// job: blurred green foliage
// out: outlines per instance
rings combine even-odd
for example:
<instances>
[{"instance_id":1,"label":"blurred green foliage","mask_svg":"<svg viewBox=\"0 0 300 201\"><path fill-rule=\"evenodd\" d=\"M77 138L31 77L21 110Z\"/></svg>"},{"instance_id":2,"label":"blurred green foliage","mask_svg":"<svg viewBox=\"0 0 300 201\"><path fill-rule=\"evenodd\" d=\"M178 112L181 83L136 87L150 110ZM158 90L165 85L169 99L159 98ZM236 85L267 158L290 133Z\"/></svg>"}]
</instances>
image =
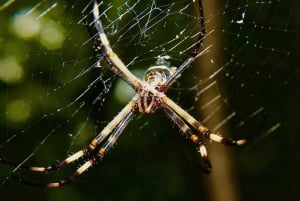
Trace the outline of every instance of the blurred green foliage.
<instances>
[{"instance_id":1,"label":"blurred green foliage","mask_svg":"<svg viewBox=\"0 0 300 201\"><path fill-rule=\"evenodd\" d=\"M111 78L110 72L104 72L97 69L89 69L96 61L88 31L82 22L78 23L82 16L81 12L85 5L85 1L75 1L71 3L66 1L53 2L46 1L17 1L8 6L0 5L0 67L0 156L17 163L33 152L33 156L26 164L47 164L63 157L69 151L75 151L86 145L96 132L100 130L122 107L115 99L111 90L105 91L111 82L100 82L92 86L92 90L79 101L74 102L87 87L87 83L102 75L104 80ZM225 44L235 40L238 31L243 37L226 51L225 60L243 61L239 68L227 68L226 73L234 73L234 79L224 78L232 105L241 108L248 108L252 103L241 95L255 91L255 96L266 111L267 120L262 131L280 121L281 127L270 135L259 134L255 141L245 148L234 149L235 173L239 183L241 200L271 201L284 200L295 201L300 199L300 161L298 156L299 132L298 124L300 111L299 74L299 26L297 9L300 5L298 1L274 3L276 9L271 6L270 10L262 11L255 8L261 8L261 3L252 4L248 17L257 18L257 25L270 26L271 31L257 28L252 25L241 30L229 21L236 18L234 10L228 9L226 17L220 26L224 26L226 30ZM179 135L178 131L162 113L151 116L138 117L129 126L117 145L102 162L68 186L56 189L47 189L24 185L5 178L12 173L12 168L0 164L0 178L6 182L0 186L0 195L2 201L19 200L45 200L49 201L66 200L185 200L207 200L206 176L201 170L200 160L194 147ZM66 177L77 165L70 166L58 172L45 175L18 170L17 174L34 181L44 182ZM123 55L140 51L122 44L119 48ZM150 37L163 40L169 36L167 32L162 31ZM98 96L104 101L96 104L91 103ZM245 88L236 85L242 80L247 84ZM179 80L184 83L189 83L188 77ZM271 47L261 49L254 47L260 45ZM261 74L253 77L254 71ZM183 100L192 99L186 95ZM244 41L250 41L250 45L246 45ZM259 19L270 19L267 21L259 21ZM184 24L177 23L178 28ZM154 61L149 61L145 58L147 64ZM211 18L218 18L217 14ZM123 1L118 2L124 6Z\"/></svg>"}]
</instances>

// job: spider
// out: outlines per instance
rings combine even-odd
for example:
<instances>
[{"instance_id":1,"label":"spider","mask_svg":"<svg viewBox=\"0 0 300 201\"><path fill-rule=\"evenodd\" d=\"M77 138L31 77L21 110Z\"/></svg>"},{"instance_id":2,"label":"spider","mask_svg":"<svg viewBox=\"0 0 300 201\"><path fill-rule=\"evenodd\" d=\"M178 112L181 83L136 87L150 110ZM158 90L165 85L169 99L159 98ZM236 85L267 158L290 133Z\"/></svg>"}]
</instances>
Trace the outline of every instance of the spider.
<instances>
[{"instance_id":1,"label":"spider","mask_svg":"<svg viewBox=\"0 0 300 201\"><path fill-rule=\"evenodd\" d=\"M101 160L115 143L125 128L132 119L136 113L147 114L152 114L158 109L162 109L179 128L184 135L196 144L198 151L204 162L204 168L209 172L212 166L208 158L206 147L203 141L199 139L200 135L210 140L228 145L241 145L247 142L245 139L235 140L228 138L224 138L217 134L213 133L206 127L173 101L165 94L171 86L181 74L196 58L199 54L199 50L203 42L206 31L204 24L204 14L201 0L198 0L198 5L200 17L200 23L201 27L200 34L190 57L185 60L178 68L170 67L164 59L160 58L157 60L156 65L147 69L142 80L131 73L119 57L113 50L103 28L99 15L98 2L95 0L93 2L93 11L94 25L97 31L93 48L97 54L99 54L104 58L110 69L134 89L136 94L129 102L104 128L91 142L88 146L59 162L49 166L41 167L34 166L25 168L32 171L45 172L56 170L81 158L91 155L89 159L83 164L71 175L59 181L43 184L48 187L57 187L65 185L72 181ZM14 176L14 178L23 183L34 185L43 185L25 181ZM100 148L100 144L104 144Z\"/></svg>"}]
</instances>

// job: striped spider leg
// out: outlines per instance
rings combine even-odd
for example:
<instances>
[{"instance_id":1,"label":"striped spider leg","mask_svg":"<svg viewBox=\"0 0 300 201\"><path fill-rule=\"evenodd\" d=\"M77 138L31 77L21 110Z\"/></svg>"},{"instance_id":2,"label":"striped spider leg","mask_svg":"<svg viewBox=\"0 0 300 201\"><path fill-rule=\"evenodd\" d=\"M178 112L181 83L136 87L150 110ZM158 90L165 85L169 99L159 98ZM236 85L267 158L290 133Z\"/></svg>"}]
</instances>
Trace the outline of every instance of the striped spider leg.
<instances>
[{"instance_id":1,"label":"striped spider leg","mask_svg":"<svg viewBox=\"0 0 300 201\"><path fill-rule=\"evenodd\" d=\"M52 187L58 187L67 184L73 180L85 171L91 166L96 163L100 161L108 150L113 146L119 136L123 131L132 118L134 114L132 110L134 106L135 102L133 100L137 98L137 96L135 96L132 101L131 101L121 110L117 116L115 116L113 120L109 122L106 126L91 142L88 146L81 150L75 153L63 160L59 162L49 166L45 167L32 166L28 167L20 167L23 169L27 169L32 171L43 172L47 172L57 170L65 165L69 164L89 154L96 149L99 145L101 143L108 137L107 141L105 143L99 150L96 155L93 156L76 170L75 172L66 178L57 182L53 182L45 184L36 183L24 180L20 178L13 175L11 177L22 183L32 185ZM1 159L2 162L14 166L14 164L8 162L3 159Z\"/></svg>"},{"instance_id":2,"label":"striped spider leg","mask_svg":"<svg viewBox=\"0 0 300 201\"><path fill-rule=\"evenodd\" d=\"M195 60L199 53L199 49L203 42L205 34L204 19L202 4L201 0L198 1L199 7L201 31L193 51L190 57L183 62L178 68L168 66L166 61L161 58L158 59L156 65L148 68L142 81L130 72L120 58L112 49L105 33L99 16L98 3L94 0L93 10L94 24L97 31L97 35L95 39L94 49L97 54L101 54L107 63L109 67L113 72L121 77L130 86L136 91L136 95L131 100L112 121L107 124L104 128L91 142L87 147L73 154L60 162L44 167L38 167L34 166L25 168L32 171L45 172L56 170L83 157L87 157L89 159L79 167L75 172L64 179L56 182L52 182L45 184L40 184L23 180L13 175L12 177L21 182L32 185L38 185L50 187L57 187L65 185L69 183L101 160L115 143L125 128L132 119L136 113L147 114L153 114L157 109L162 108L171 119L188 138L197 145L201 156L205 163L205 168L208 172L211 168L211 164L208 158L205 144L198 138L202 135L210 140L222 143L226 145L243 145L247 140L234 140L222 137L209 131L209 129L204 126L192 116L166 96L165 93L187 67ZM12 164L2 159L0 159L3 163ZM103 142L103 146L99 147ZM98 151L94 154L97 149Z\"/></svg>"},{"instance_id":3,"label":"striped spider leg","mask_svg":"<svg viewBox=\"0 0 300 201\"><path fill-rule=\"evenodd\" d=\"M104 31L102 23L100 19L99 12L98 4L96 0L94 0L93 10L94 24L97 30L97 35L98 35L95 39L94 49L97 54L102 54L106 62L110 68L114 73L118 75L125 81L133 88L135 89L141 86L141 81L134 75L130 72L122 61L117 54L113 51L111 47L108 39Z\"/></svg>"}]
</instances>

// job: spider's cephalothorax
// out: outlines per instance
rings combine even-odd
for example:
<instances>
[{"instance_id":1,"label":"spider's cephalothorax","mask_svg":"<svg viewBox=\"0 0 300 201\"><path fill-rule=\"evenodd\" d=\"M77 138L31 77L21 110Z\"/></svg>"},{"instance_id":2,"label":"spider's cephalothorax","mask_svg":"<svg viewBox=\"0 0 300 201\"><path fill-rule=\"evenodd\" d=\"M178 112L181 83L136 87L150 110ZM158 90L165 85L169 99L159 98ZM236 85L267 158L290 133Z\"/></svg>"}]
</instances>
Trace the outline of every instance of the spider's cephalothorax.
<instances>
[{"instance_id":1,"label":"spider's cephalothorax","mask_svg":"<svg viewBox=\"0 0 300 201\"><path fill-rule=\"evenodd\" d=\"M135 101L135 106L133 109L134 112L137 112L147 114L151 114L155 112L161 105L162 101L161 100L161 93L157 92L162 92L166 90L166 88L164 84L171 75L175 72L176 68L177 67L173 67L165 66L168 64L164 61L161 61L161 59L158 59L156 63L157 65L151 67L147 69L144 75L144 83L140 88L136 89L138 95Z\"/></svg>"},{"instance_id":2,"label":"spider's cephalothorax","mask_svg":"<svg viewBox=\"0 0 300 201\"><path fill-rule=\"evenodd\" d=\"M211 131L168 97L165 93L182 73L196 58L205 36L205 24L202 4L201 0L198 0L200 29L197 42L194 45L194 49L191 54L178 68L172 67L163 57L159 57L155 65L147 69L143 80L136 77L127 67L119 57L112 49L103 28L100 18L98 7L99 3L94 0L93 13L94 23L97 33L94 37L95 41L94 48L96 54L100 54L99 60L104 58L110 69L136 91L136 95L132 99L96 136L89 145L66 158L66 159L50 166L42 167L31 166L26 168L32 171L45 172L56 170L65 165L72 163L81 158L88 158L75 172L64 179L56 182L52 182L45 184L41 184L25 181L12 175L12 177L23 183L34 185L44 185L48 187L57 187L65 185L72 181L84 172L101 160L113 146L128 124L133 118L135 113L152 114L160 107L165 113L178 127L183 134L195 144L205 164L204 165L205 170L210 171L211 165L209 161L205 144L202 140L206 139L227 145L241 145L247 142L245 139L235 140L223 137ZM11 164L3 159L0 157L0 162Z\"/></svg>"},{"instance_id":3,"label":"spider's cephalothorax","mask_svg":"<svg viewBox=\"0 0 300 201\"><path fill-rule=\"evenodd\" d=\"M136 98L135 100L134 98L134 106L132 109L133 112L137 112L145 114L152 114L160 107L162 102L160 97L158 96L154 93L146 89L141 88L139 89L138 90L138 94Z\"/></svg>"}]
</instances>

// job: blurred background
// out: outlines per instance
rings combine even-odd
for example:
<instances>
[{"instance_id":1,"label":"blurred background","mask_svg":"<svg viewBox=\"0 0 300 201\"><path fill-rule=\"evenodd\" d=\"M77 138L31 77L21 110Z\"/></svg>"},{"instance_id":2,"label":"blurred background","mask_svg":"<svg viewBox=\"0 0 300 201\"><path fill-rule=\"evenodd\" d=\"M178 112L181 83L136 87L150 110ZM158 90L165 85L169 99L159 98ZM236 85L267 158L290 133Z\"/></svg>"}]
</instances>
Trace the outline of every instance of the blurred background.
<instances>
[{"instance_id":1,"label":"blurred background","mask_svg":"<svg viewBox=\"0 0 300 201\"><path fill-rule=\"evenodd\" d=\"M33 0L23 1L8 0L0 2L0 22L2 26L0 35L0 157L17 165L16 168L0 163L0 190L1 200L43 200L47 201L68 200L158 200L255 201L300 200L300 161L298 156L300 99L299 36L299 17L300 2L295 0L283 1L236 1L202 0L206 33L199 57L181 76L167 93L173 100L214 131L231 138L249 138L251 142L241 147L230 147L205 140L213 167L209 175L203 171L201 158L194 145L182 135L174 123L161 110L152 115L136 115L119 139L117 144L100 163L89 170L69 185L55 189L25 185L9 178L14 175L32 182L45 183L65 178L85 161L80 160L57 171L46 174L19 169L18 165L31 166L51 164L86 146L95 135L116 115L132 96L133 92L116 76L111 73L104 61L93 52L93 35L97 33L93 26L92 1L70 1ZM113 48L136 75L142 77L144 71L160 57L167 59L170 65L179 66L192 52L201 29L198 3L189 0L173 1L112 1L99 3L100 18Z\"/></svg>"}]
</instances>

